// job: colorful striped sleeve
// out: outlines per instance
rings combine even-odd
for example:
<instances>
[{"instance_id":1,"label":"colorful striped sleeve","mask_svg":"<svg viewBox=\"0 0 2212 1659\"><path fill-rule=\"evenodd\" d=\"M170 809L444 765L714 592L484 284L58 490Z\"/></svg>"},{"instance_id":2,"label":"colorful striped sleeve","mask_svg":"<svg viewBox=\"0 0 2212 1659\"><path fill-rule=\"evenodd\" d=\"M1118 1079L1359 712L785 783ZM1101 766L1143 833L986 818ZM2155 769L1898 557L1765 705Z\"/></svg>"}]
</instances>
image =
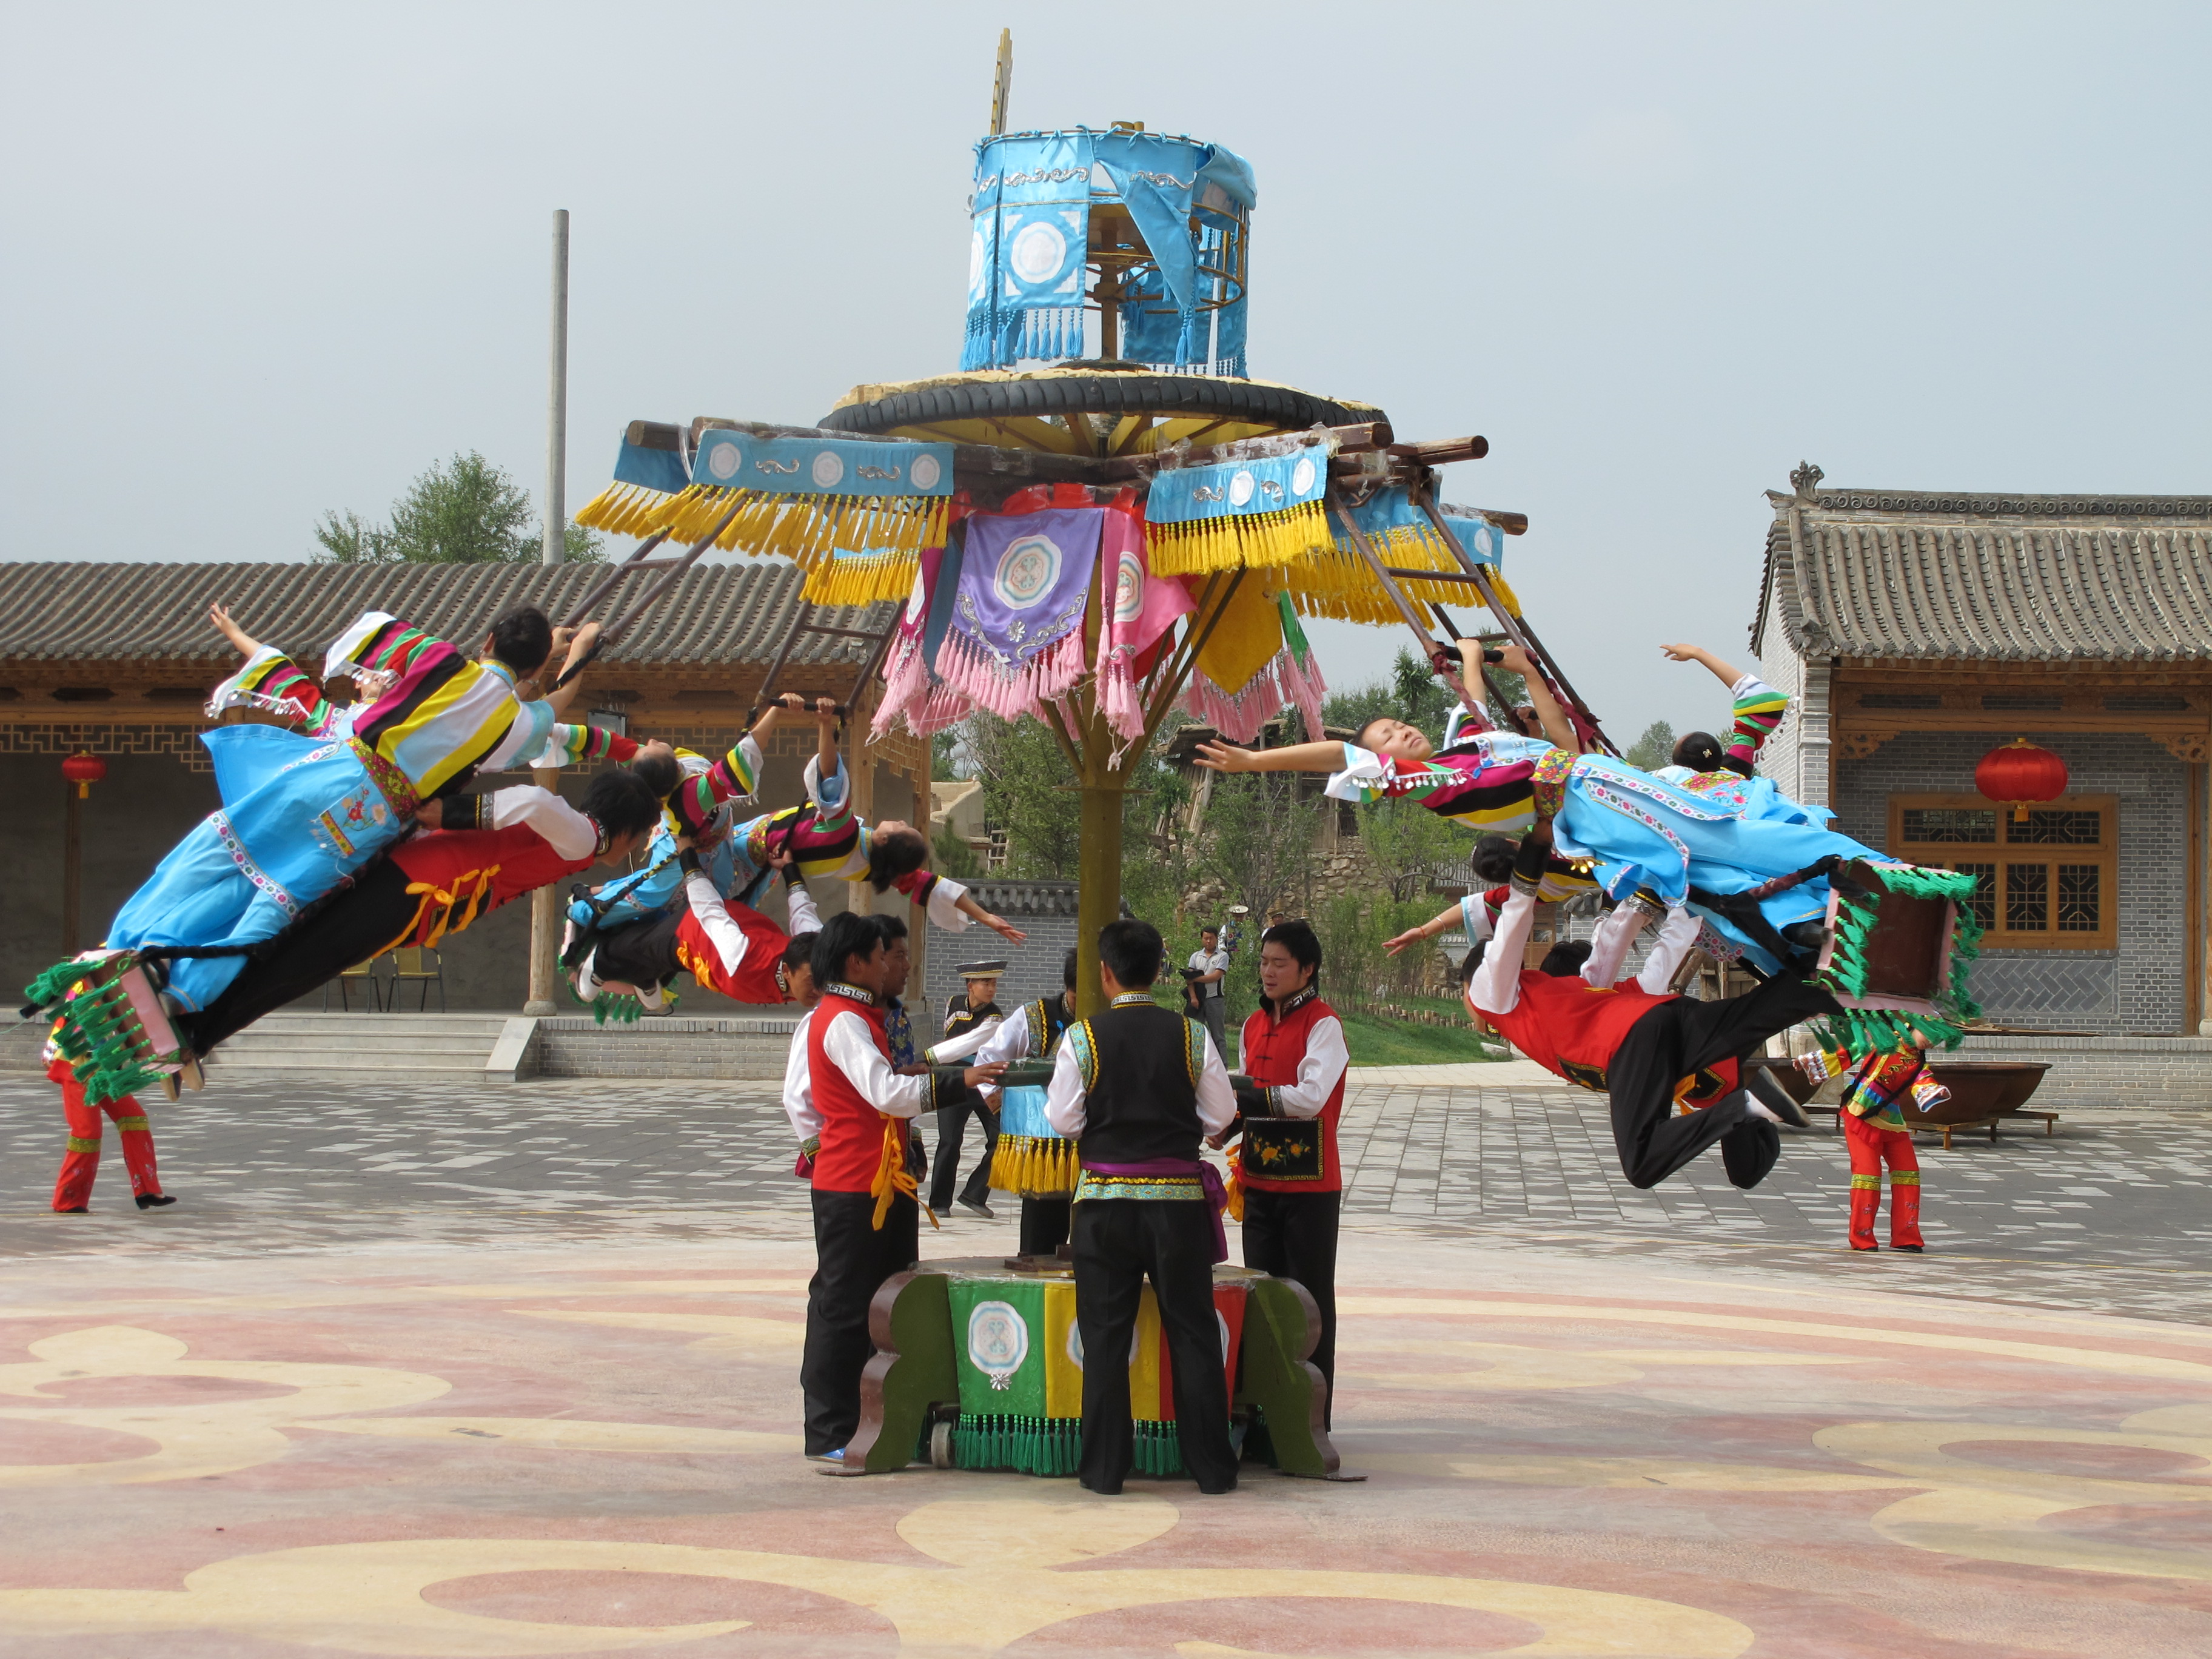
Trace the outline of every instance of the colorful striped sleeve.
<instances>
[{"instance_id":1,"label":"colorful striped sleeve","mask_svg":"<svg viewBox=\"0 0 2212 1659\"><path fill-rule=\"evenodd\" d=\"M1730 689L1734 697L1733 727L1727 748L1728 755L1747 764L1754 763L1764 743L1776 730L1789 706L1789 698L1753 675L1746 675Z\"/></svg>"},{"instance_id":2,"label":"colorful striped sleeve","mask_svg":"<svg viewBox=\"0 0 2212 1659\"><path fill-rule=\"evenodd\" d=\"M556 723L544 749L534 757L514 764L533 768L563 767L607 759L624 763L634 758L641 746L629 737L589 725Z\"/></svg>"},{"instance_id":3,"label":"colorful striped sleeve","mask_svg":"<svg viewBox=\"0 0 2212 1659\"><path fill-rule=\"evenodd\" d=\"M748 732L708 769L714 798L719 803L732 799L749 799L756 794L763 759L757 741Z\"/></svg>"},{"instance_id":4,"label":"colorful striped sleeve","mask_svg":"<svg viewBox=\"0 0 2212 1659\"><path fill-rule=\"evenodd\" d=\"M281 652L265 645L213 691L204 710L210 720L232 708L251 708L279 715L307 734L317 738L349 735L352 711L331 703L323 697L319 684Z\"/></svg>"}]
</instances>

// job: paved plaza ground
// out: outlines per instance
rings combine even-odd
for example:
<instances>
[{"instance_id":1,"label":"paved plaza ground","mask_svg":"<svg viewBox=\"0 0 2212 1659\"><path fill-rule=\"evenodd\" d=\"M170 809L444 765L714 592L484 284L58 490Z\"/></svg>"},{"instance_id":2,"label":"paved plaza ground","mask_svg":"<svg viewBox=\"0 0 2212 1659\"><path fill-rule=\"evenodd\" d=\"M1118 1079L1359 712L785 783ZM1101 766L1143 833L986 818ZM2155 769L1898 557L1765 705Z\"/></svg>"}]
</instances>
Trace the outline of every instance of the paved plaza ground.
<instances>
[{"instance_id":1,"label":"paved plaza ground","mask_svg":"<svg viewBox=\"0 0 2212 1659\"><path fill-rule=\"evenodd\" d=\"M1765 1186L1741 1195L1704 1164L1652 1194L1628 1189L1613 1161L1601 1100L1498 1069L1367 1078L1350 1101L1338 1445L1359 1485L1294 1481L1261 1469L1221 1499L1168 1480L1098 1499L1066 1482L927 1470L841 1480L799 1457L797 1356L810 1249L787 1129L766 1090L733 1084L272 1086L225 1080L154 1115L173 1209L133 1211L112 1143L89 1217L45 1212L64 1132L52 1087L27 1077L0 1091L0 1655L878 1655L1574 1654L1967 1658L2212 1653L2212 1114L2108 1112L1945 1152L1924 1142L1930 1252L1855 1258L1843 1250L1845 1159L1832 1133L1794 1135ZM951 1218L924 1252L968 1256L1012 1248L1011 1205L996 1223Z\"/></svg>"}]
</instances>

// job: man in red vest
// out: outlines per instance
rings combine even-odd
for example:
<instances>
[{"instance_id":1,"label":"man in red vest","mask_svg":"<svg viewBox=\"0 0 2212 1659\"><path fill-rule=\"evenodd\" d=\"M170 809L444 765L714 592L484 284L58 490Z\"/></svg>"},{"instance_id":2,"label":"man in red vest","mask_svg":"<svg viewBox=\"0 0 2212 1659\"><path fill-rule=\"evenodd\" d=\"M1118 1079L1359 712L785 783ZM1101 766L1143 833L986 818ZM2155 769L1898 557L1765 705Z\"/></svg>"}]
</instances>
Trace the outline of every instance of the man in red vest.
<instances>
[{"instance_id":1,"label":"man in red vest","mask_svg":"<svg viewBox=\"0 0 2212 1659\"><path fill-rule=\"evenodd\" d=\"M1779 1157L1778 1121L1806 1122L1801 1109L1790 1105L1791 1116L1746 1094L1736 1081L1741 1057L1791 1024L1841 1011L1826 988L1787 972L1742 997L1707 1003L1666 993L1674 969L1695 939L1698 919L1686 909L1670 914L1638 979L1612 979L1645 914L1632 898L1608 916L1599 950L1561 972L1522 970L1521 962L1533 922L1548 836L1539 830L1524 839L1496 937L1468 958L1468 1005L1528 1057L1571 1083L1608 1093L1616 1146L1626 1177L1638 1189L1653 1187L1717 1142L1731 1182L1744 1189L1758 1185ZM1678 1117L1676 1102L1704 1096L1715 1103Z\"/></svg>"},{"instance_id":2,"label":"man in red vest","mask_svg":"<svg viewBox=\"0 0 2212 1659\"><path fill-rule=\"evenodd\" d=\"M775 1006L798 1000L791 979L795 945L804 944L807 958L820 926L818 913L790 851L782 848L770 857L770 866L781 869L787 884L788 932L744 903L725 899L689 835L677 836L684 908L659 913L602 934L570 971L577 997L590 1003L602 990L639 997L649 1012L665 1007L662 986L680 973L689 972L696 984L744 1004Z\"/></svg>"},{"instance_id":3,"label":"man in red vest","mask_svg":"<svg viewBox=\"0 0 2212 1659\"><path fill-rule=\"evenodd\" d=\"M1331 1386L1324 1402L1324 1426L1330 1420L1336 1323L1334 1289L1342 1188L1337 1135L1349 1055L1341 1021L1317 992L1321 945L1309 922L1296 920L1269 927L1263 935L1257 964L1263 1003L1243 1027L1239 1064L1259 1092L1243 1098L1237 1178L1242 1192L1244 1265L1300 1284L1313 1296L1320 1313L1320 1333L1310 1360Z\"/></svg>"},{"instance_id":4,"label":"man in red vest","mask_svg":"<svg viewBox=\"0 0 2212 1659\"><path fill-rule=\"evenodd\" d=\"M811 1112L820 1126L811 1182L817 1269L811 1282L800 1379L805 1399L805 1450L811 1458L838 1463L860 1421L860 1378L872 1350L868 1331L869 1304L884 1280L910 1266L917 1256L919 1211L915 1176L908 1164L909 1121L933 1103L931 1076L901 1076L892 1066L882 1003L890 970L885 935L871 916L846 913L830 918L816 937L813 972L823 995L805 1024Z\"/></svg>"}]
</instances>

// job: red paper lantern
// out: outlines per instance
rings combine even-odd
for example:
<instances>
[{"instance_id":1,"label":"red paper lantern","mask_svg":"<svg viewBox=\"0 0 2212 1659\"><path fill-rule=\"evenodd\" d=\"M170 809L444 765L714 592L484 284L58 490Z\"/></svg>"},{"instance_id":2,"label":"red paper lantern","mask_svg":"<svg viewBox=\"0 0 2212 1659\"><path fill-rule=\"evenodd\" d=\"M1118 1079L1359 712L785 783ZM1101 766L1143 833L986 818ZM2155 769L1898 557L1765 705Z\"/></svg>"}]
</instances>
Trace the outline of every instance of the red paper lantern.
<instances>
[{"instance_id":1,"label":"red paper lantern","mask_svg":"<svg viewBox=\"0 0 2212 1659\"><path fill-rule=\"evenodd\" d=\"M65 780L76 783L79 799L88 796L90 785L105 780L107 770L105 762L99 757L85 753L73 753L63 760L61 769Z\"/></svg>"},{"instance_id":2,"label":"red paper lantern","mask_svg":"<svg viewBox=\"0 0 2212 1659\"><path fill-rule=\"evenodd\" d=\"M1978 764L1974 776L1978 792L1987 799L2012 807L2014 822L2025 821L2029 804L2051 800L2063 795L2070 779L2066 763L2056 754L2017 737L2011 744L1990 750Z\"/></svg>"}]
</instances>

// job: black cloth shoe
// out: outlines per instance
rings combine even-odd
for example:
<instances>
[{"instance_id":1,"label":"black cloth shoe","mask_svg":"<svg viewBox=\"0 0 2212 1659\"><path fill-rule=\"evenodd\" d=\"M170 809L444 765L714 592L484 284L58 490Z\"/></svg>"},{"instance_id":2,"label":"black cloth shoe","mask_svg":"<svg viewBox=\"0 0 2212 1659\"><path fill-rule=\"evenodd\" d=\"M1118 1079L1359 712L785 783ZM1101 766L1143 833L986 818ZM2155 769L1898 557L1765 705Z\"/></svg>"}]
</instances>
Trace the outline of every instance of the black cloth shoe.
<instances>
[{"instance_id":1,"label":"black cloth shoe","mask_svg":"<svg viewBox=\"0 0 2212 1659\"><path fill-rule=\"evenodd\" d=\"M1780 930L1782 938L1796 950L1816 957L1826 942L1827 932L1825 923L1815 920L1808 920L1789 925Z\"/></svg>"},{"instance_id":2,"label":"black cloth shoe","mask_svg":"<svg viewBox=\"0 0 2212 1659\"><path fill-rule=\"evenodd\" d=\"M173 1196L162 1194L137 1195L134 1201L141 1211L173 1205L178 1200Z\"/></svg>"},{"instance_id":3,"label":"black cloth shoe","mask_svg":"<svg viewBox=\"0 0 2212 1659\"><path fill-rule=\"evenodd\" d=\"M987 1203L962 1199L958 1200L960 1207L976 1216L987 1219L995 1219L995 1214Z\"/></svg>"},{"instance_id":4,"label":"black cloth shoe","mask_svg":"<svg viewBox=\"0 0 2212 1659\"><path fill-rule=\"evenodd\" d=\"M1924 1249L1923 1245L1912 1245L1893 1244L1890 1248L1894 1250L1913 1253L1923 1253Z\"/></svg>"},{"instance_id":5,"label":"black cloth shoe","mask_svg":"<svg viewBox=\"0 0 2212 1659\"><path fill-rule=\"evenodd\" d=\"M53 1213L66 1214L84 1214L88 1213L88 1206L79 1206L55 1210Z\"/></svg>"}]
</instances>

